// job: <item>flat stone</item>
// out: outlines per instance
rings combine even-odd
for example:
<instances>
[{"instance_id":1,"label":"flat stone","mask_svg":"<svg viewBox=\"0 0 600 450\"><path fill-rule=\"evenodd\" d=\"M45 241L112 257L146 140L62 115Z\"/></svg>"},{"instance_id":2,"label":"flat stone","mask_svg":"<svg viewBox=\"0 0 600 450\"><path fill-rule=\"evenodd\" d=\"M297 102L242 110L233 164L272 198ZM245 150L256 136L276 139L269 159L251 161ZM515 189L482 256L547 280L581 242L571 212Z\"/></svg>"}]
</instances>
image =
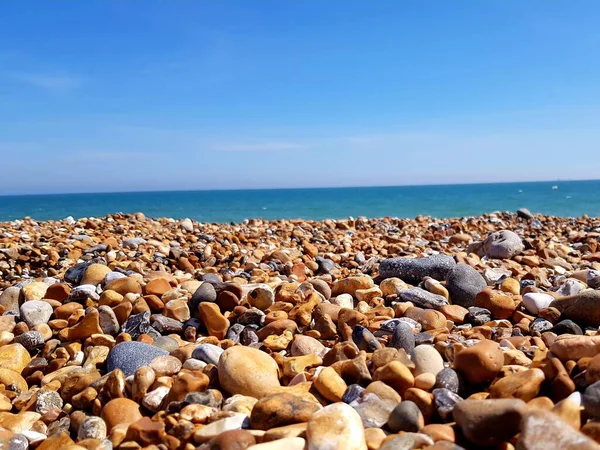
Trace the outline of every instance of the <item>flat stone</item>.
<instances>
[{"instance_id":1,"label":"flat stone","mask_svg":"<svg viewBox=\"0 0 600 450\"><path fill-rule=\"evenodd\" d=\"M420 307L438 310L449 303L445 297L430 292L418 287L413 287L400 292L401 300L407 302L411 302L415 305Z\"/></svg>"},{"instance_id":2,"label":"flat stone","mask_svg":"<svg viewBox=\"0 0 600 450\"><path fill-rule=\"evenodd\" d=\"M392 258L383 260L380 264L379 269L380 278L399 278L408 283L413 284L418 284L427 276L439 280L445 279L449 271L453 269L456 263L453 257L440 254L422 258Z\"/></svg>"},{"instance_id":3,"label":"flat stone","mask_svg":"<svg viewBox=\"0 0 600 450\"><path fill-rule=\"evenodd\" d=\"M125 376L133 375L138 368L149 365L156 357L169 354L168 352L158 347L140 342L132 341L127 342L122 342L116 345L110 352L106 362L108 372L118 369L122 370Z\"/></svg>"},{"instance_id":4,"label":"flat stone","mask_svg":"<svg viewBox=\"0 0 600 450\"><path fill-rule=\"evenodd\" d=\"M600 291L596 290L585 290L574 295L565 297L552 301L549 306L557 308L562 313L562 317L573 321L583 326L589 326L596 327L600 326Z\"/></svg>"}]
</instances>

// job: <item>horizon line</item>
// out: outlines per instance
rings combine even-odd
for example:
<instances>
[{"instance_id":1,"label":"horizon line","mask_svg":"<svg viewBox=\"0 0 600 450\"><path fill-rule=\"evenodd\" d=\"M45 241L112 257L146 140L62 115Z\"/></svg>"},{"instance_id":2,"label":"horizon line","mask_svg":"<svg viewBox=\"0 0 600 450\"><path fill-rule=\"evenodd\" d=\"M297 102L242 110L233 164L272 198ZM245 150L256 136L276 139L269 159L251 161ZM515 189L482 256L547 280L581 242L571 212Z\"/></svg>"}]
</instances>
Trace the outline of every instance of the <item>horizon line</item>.
<instances>
[{"instance_id":1,"label":"horizon line","mask_svg":"<svg viewBox=\"0 0 600 450\"><path fill-rule=\"evenodd\" d=\"M580 182L600 181L600 179L594 178L586 179L568 179L513 181L481 182L432 183L414 184L384 185L365 185L341 186L290 187L248 188L195 189L175 189L153 190L135 190L113 191L71 192L30 193L0 194L0 197L24 197L47 196L78 195L119 194L138 194L161 193L178 193L201 192L227 192L250 191L270 191L293 190L325 190L329 189L386 188L409 187L433 187L456 186L472 186L502 184L516 184L549 183Z\"/></svg>"}]
</instances>

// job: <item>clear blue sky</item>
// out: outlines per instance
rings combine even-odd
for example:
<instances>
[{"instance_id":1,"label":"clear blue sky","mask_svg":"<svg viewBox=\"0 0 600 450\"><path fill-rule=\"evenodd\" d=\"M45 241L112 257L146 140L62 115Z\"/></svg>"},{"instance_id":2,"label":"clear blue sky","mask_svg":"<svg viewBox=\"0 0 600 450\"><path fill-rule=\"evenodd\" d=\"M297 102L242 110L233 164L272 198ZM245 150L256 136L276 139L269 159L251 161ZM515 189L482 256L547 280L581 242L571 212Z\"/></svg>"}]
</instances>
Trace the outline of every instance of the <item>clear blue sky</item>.
<instances>
[{"instance_id":1,"label":"clear blue sky","mask_svg":"<svg viewBox=\"0 0 600 450\"><path fill-rule=\"evenodd\" d=\"M417 184L599 178L600 174L600 0L257 0L155 1L87 0L66 2L42 1L6 1L0 5L0 184L1 194L140 190Z\"/></svg>"}]
</instances>

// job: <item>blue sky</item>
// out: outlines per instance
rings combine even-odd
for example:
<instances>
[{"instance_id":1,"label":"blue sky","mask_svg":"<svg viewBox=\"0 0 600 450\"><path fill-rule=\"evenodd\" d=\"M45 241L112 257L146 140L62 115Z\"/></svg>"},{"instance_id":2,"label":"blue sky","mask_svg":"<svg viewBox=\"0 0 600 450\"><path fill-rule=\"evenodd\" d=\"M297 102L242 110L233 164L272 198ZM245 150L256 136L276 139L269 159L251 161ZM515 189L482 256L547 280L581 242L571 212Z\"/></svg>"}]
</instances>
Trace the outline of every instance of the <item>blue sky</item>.
<instances>
[{"instance_id":1,"label":"blue sky","mask_svg":"<svg viewBox=\"0 0 600 450\"><path fill-rule=\"evenodd\" d=\"M3 2L0 6L0 194L147 190L420 184L598 178L600 137L600 2L596 0L376 0L193 0L153 0L52 2L40 1Z\"/></svg>"}]
</instances>

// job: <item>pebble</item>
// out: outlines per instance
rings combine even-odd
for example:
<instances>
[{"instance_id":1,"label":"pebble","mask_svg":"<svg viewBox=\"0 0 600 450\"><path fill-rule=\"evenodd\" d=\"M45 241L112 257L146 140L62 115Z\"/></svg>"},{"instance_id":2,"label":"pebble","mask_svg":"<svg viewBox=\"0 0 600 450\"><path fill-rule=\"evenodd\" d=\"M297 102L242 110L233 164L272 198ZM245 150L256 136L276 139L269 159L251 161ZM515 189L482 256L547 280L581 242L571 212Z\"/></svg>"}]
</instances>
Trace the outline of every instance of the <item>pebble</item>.
<instances>
[{"instance_id":1,"label":"pebble","mask_svg":"<svg viewBox=\"0 0 600 450\"><path fill-rule=\"evenodd\" d=\"M193 358L207 363L208 364L218 365L219 359L224 351L223 349L216 345L210 344L201 344L197 347L196 347L192 353Z\"/></svg>"},{"instance_id":2,"label":"pebble","mask_svg":"<svg viewBox=\"0 0 600 450\"><path fill-rule=\"evenodd\" d=\"M453 411L456 405L463 401L461 397L455 393L447 389L443 388L437 388L432 391L434 397L435 407L440 417L446 422L452 421L453 415Z\"/></svg>"},{"instance_id":3,"label":"pebble","mask_svg":"<svg viewBox=\"0 0 600 450\"><path fill-rule=\"evenodd\" d=\"M542 309L548 308L553 302L555 298L549 294L541 293L527 293L523 295L523 304L529 313L533 314L537 314Z\"/></svg>"},{"instance_id":4,"label":"pebble","mask_svg":"<svg viewBox=\"0 0 600 450\"><path fill-rule=\"evenodd\" d=\"M488 286L482 275L473 268L465 264L458 264L446 275L446 287L449 293L452 303L467 308L475 306L477 295Z\"/></svg>"},{"instance_id":5,"label":"pebble","mask_svg":"<svg viewBox=\"0 0 600 450\"><path fill-rule=\"evenodd\" d=\"M251 396L259 399L267 395L274 389L278 388L280 385L278 377L278 364L267 354L259 350L252 348L240 346L234 346L224 351L220 358L218 366L218 377L222 388L232 395L239 394Z\"/></svg>"},{"instance_id":6,"label":"pebble","mask_svg":"<svg viewBox=\"0 0 600 450\"><path fill-rule=\"evenodd\" d=\"M467 400L457 403L453 411L453 418L465 437L472 443L479 446L495 446L511 440L521 430L521 422L526 411L526 404L521 400L505 399L483 400Z\"/></svg>"},{"instance_id":7,"label":"pebble","mask_svg":"<svg viewBox=\"0 0 600 450\"><path fill-rule=\"evenodd\" d=\"M380 397L375 394L366 392L359 398L348 404L360 415L364 428L379 428L385 425L392 410L394 405L389 402L383 401Z\"/></svg>"},{"instance_id":8,"label":"pebble","mask_svg":"<svg viewBox=\"0 0 600 450\"><path fill-rule=\"evenodd\" d=\"M438 373L444 369L444 362L442 357L438 351L432 346L423 344L415 347L413 360L415 364L415 368L412 373L416 376L426 373L432 374L435 377Z\"/></svg>"},{"instance_id":9,"label":"pebble","mask_svg":"<svg viewBox=\"0 0 600 450\"><path fill-rule=\"evenodd\" d=\"M363 425L359 414L350 406L344 403L334 403L325 407L313 414L308 422L306 434L307 440L307 450L367 450Z\"/></svg>"},{"instance_id":10,"label":"pebble","mask_svg":"<svg viewBox=\"0 0 600 450\"><path fill-rule=\"evenodd\" d=\"M418 432L424 425L424 418L418 406L413 402L409 400L405 400L397 405L391 412L387 421L387 426L393 433L404 432Z\"/></svg>"},{"instance_id":11,"label":"pebble","mask_svg":"<svg viewBox=\"0 0 600 450\"><path fill-rule=\"evenodd\" d=\"M497 343L489 340L483 340L472 346L462 350L455 356L454 363L454 369L462 374L467 381L476 384L492 380L501 371L504 361L504 357L502 351Z\"/></svg>"},{"instance_id":12,"label":"pebble","mask_svg":"<svg viewBox=\"0 0 600 450\"><path fill-rule=\"evenodd\" d=\"M155 346L139 342L122 342L114 346L110 352L106 362L108 372L118 369L122 370L125 376L133 375L138 368L149 365L156 357L167 354L167 351Z\"/></svg>"},{"instance_id":13,"label":"pebble","mask_svg":"<svg viewBox=\"0 0 600 450\"><path fill-rule=\"evenodd\" d=\"M562 420L555 414L537 409L531 409L525 413L521 423L521 431L516 448L520 450L545 450L550 448L554 448L563 450L596 450L600 448L598 444L583 434L573 428L567 423Z\"/></svg>"},{"instance_id":14,"label":"pebble","mask_svg":"<svg viewBox=\"0 0 600 450\"><path fill-rule=\"evenodd\" d=\"M258 400L252 409L250 420L251 427L255 429L264 430L302 422L307 422L315 412L321 409L321 405L319 403L285 392L264 396Z\"/></svg>"},{"instance_id":15,"label":"pebble","mask_svg":"<svg viewBox=\"0 0 600 450\"><path fill-rule=\"evenodd\" d=\"M143 417L140 411L139 405L135 402L126 398L116 398L106 403L102 409L101 413L101 417L104 421L109 432L116 426L125 423L132 423L138 421Z\"/></svg>"},{"instance_id":16,"label":"pebble","mask_svg":"<svg viewBox=\"0 0 600 450\"><path fill-rule=\"evenodd\" d=\"M143 214L117 214L109 217L42 223L27 219L0 224L0 375L0 439L8 436L31 448L109 448L200 448L241 444L261 448L334 448L389 449L406 448L527 448L536 444L522 425L530 411L542 410L554 415L554 429L600 437L600 422L594 388L600 377L599 301L600 273L600 222L595 218L538 217L527 222L510 212L465 218L367 219L362 217L318 222L250 219L235 225L192 222L193 230L179 220L146 218ZM343 407L329 416L331 423L311 435L309 423L325 409ZM361 438L343 442L347 434L334 431L340 415ZM32 322L26 310L38 304L50 314L40 323ZM528 302L537 296L547 301L533 313ZM510 251L504 257L490 252L497 244ZM473 410L467 402L495 402ZM505 243L515 238L506 229L519 233L511 250ZM520 422L510 411L520 410L527 400ZM120 352L122 369L112 364ZM130 402L121 407L113 406L115 401ZM104 418L123 422L112 426ZM225 363L225 354L238 355Z\"/></svg>"},{"instance_id":17,"label":"pebble","mask_svg":"<svg viewBox=\"0 0 600 450\"><path fill-rule=\"evenodd\" d=\"M413 287L400 292L401 299L406 302L410 302L419 307L428 308L439 310L444 306L448 304L448 300L444 297L425 290L418 287Z\"/></svg>"},{"instance_id":18,"label":"pebble","mask_svg":"<svg viewBox=\"0 0 600 450\"><path fill-rule=\"evenodd\" d=\"M447 274L456 264L453 258L442 254L421 258L392 258L383 260L380 264L379 273L382 278L398 278L408 283L414 284L418 284L427 276L439 280L445 279Z\"/></svg>"},{"instance_id":19,"label":"pebble","mask_svg":"<svg viewBox=\"0 0 600 450\"><path fill-rule=\"evenodd\" d=\"M391 339L389 341L388 346L398 349L403 349L408 355L412 355L414 353L415 345L415 339L412 326L406 322L396 322L396 326L394 328Z\"/></svg>"},{"instance_id":20,"label":"pebble","mask_svg":"<svg viewBox=\"0 0 600 450\"><path fill-rule=\"evenodd\" d=\"M39 300L32 300L24 303L23 304L20 309L20 313L21 317L30 328L40 324L47 324L53 313L53 307L47 302Z\"/></svg>"},{"instance_id":21,"label":"pebble","mask_svg":"<svg viewBox=\"0 0 600 450\"><path fill-rule=\"evenodd\" d=\"M480 255L492 259L509 259L516 255L520 254L524 249L523 243L520 237L512 231L508 230L502 230L490 234L483 242L479 243L480 250L479 251Z\"/></svg>"},{"instance_id":22,"label":"pebble","mask_svg":"<svg viewBox=\"0 0 600 450\"><path fill-rule=\"evenodd\" d=\"M586 290L576 294L555 300L549 305L558 309L562 313L562 317L572 320L581 325L596 327L600 326L600 308L597 307L600 302L600 291L596 290Z\"/></svg>"}]
</instances>

